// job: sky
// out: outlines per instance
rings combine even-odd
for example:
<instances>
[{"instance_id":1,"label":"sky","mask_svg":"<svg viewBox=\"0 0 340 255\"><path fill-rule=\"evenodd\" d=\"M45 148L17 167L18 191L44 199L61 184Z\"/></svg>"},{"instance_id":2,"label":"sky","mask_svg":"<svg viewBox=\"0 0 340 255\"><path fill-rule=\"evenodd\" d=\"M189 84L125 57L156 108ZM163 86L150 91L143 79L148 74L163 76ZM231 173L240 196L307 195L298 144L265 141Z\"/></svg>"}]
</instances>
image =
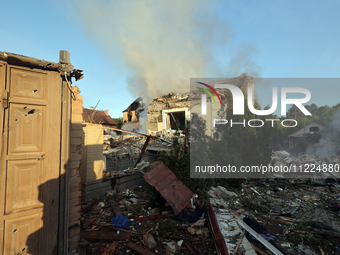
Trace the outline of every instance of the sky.
<instances>
[{"instance_id":1,"label":"sky","mask_svg":"<svg viewBox=\"0 0 340 255\"><path fill-rule=\"evenodd\" d=\"M148 102L153 98L171 92L185 92L189 90L190 78L210 77L227 78L238 76L245 72L255 77L268 78L340 78L340 31L339 1L235 1L223 1L189 0L185 1L117 0L26 1L19 0L2 2L2 22L0 26L0 50L54 62L58 62L60 49L70 51L71 62L75 68L84 70L84 79L72 84L79 87L86 108L96 105L100 99L97 110L109 110L111 117L122 117L122 112L140 95ZM310 90L312 97L309 103L332 106L340 102L340 85L335 79L333 83L312 83L304 88ZM268 85L255 84L256 92L262 107L271 103L271 90Z\"/></svg>"}]
</instances>

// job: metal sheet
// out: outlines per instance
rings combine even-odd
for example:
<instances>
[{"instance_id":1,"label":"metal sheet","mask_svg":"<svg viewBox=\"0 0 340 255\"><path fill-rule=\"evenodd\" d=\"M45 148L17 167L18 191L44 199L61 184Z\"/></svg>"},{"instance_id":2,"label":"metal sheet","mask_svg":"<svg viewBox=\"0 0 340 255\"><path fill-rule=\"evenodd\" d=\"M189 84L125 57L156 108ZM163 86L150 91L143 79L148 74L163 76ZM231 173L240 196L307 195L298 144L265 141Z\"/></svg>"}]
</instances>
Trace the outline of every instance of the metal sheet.
<instances>
[{"instance_id":1,"label":"metal sheet","mask_svg":"<svg viewBox=\"0 0 340 255\"><path fill-rule=\"evenodd\" d=\"M175 215L177 215L185 208L190 204L190 200L194 194L189 188L182 183L170 169L161 162L156 166L146 173L143 177L147 183L156 188L167 201L174 210Z\"/></svg>"}]
</instances>

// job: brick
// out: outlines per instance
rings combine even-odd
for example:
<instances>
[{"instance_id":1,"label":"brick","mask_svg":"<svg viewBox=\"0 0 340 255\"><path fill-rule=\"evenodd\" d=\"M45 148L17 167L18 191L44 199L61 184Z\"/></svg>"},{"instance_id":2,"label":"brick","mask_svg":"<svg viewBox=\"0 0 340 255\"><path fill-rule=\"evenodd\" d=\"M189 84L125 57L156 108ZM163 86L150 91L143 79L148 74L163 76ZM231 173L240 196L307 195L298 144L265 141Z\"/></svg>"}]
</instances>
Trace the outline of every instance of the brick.
<instances>
[{"instance_id":1,"label":"brick","mask_svg":"<svg viewBox=\"0 0 340 255\"><path fill-rule=\"evenodd\" d=\"M75 220L77 221L71 221L69 222L69 226L73 226L76 225L80 226L81 222L80 224L80 220Z\"/></svg>"},{"instance_id":2,"label":"brick","mask_svg":"<svg viewBox=\"0 0 340 255\"><path fill-rule=\"evenodd\" d=\"M72 130L77 129L82 129L82 123L73 123L72 122L71 127Z\"/></svg>"},{"instance_id":3,"label":"brick","mask_svg":"<svg viewBox=\"0 0 340 255\"><path fill-rule=\"evenodd\" d=\"M81 149L81 145L75 146L76 145L71 145L70 148L70 152L72 153L79 152Z\"/></svg>"},{"instance_id":4,"label":"brick","mask_svg":"<svg viewBox=\"0 0 340 255\"><path fill-rule=\"evenodd\" d=\"M70 222L79 220L81 216L81 214L79 213L75 213L69 216L69 220Z\"/></svg>"},{"instance_id":5,"label":"brick","mask_svg":"<svg viewBox=\"0 0 340 255\"><path fill-rule=\"evenodd\" d=\"M72 114L78 114L82 115L83 111L84 110L80 107L72 107Z\"/></svg>"},{"instance_id":6,"label":"brick","mask_svg":"<svg viewBox=\"0 0 340 255\"><path fill-rule=\"evenodd\" d=\"M74 161L71 161L69 164L69 168L79 168L80 166L80 161L78 160Z\"/></svg>"},{"instance_id":7,"label":"brick","mask_svg":"<svg viewBox=\"0 0 340 255\"><path fill-rule=\"evenodd\" d=\"M70 159L71 161L75 161L79 160L79 162L82 158L82 154L80 153L72 153Z\"/></svg>"},{"instance_id":8,"label":"brick","mask_svg":"<svg viewBox=\"0 0 340 255\"><path fill-rule=\"evenodd\" d=\"M72 245L69 245L68 249L68 253L71 253L77 250L79 246L79 243L76 243Z\"/></svg>"},{"instance_id":9,"label":"brick","mask_svg":"<svg viewBox=\"0 0 340 255\"><path fill-rule=\"evenodd\" d=\"M75 169L71 169L70 172L70 177L77 176L79 175L79 168L73 168Z\"/></svg>"},{"instance_id":10,"label":"brick","mask_svg":"<svg viewBox=\"0 0 340 255\"><path fill-rule=\"evenodd\" d=\"M83 96L82 96L78 94L77 93L76 102L83 102Z\"/></svg>"},{"instance_id":11,"label":"brick","mask_svg":"<svg viewBox=\"0 0 340 255\"><path fill-rule=\"evenodd\" d=\"M69 210L69 215L73 215L72 214L80 212L81 208L80 204L79 206L70 207Z\"/></svg>"},{"instance_id":12,"label":"brick","mask_svg":"<svg viewBox=\"0 0 340 255\"><path fill-rule=\"evenodd\" d=\"M83 136L83 134L82 130L71 130L70 135L70 137L74 138L79 137L79 138Z\"/></svg>"},{"instance_id":13,"label":"brick","mask_svg":"<svg viewBox=\"0 0 340 255\"><path fill-rule=\"evenodd\" d=\"M71 199L69 202L69 205L70 207L80 205L81 201L81 200L78 196L78 198Z\"/></svg>"},{"instance_id":14,"label":"brick","mask_svg":"<svg viewBox=\"0 0 340 255\"><path fill-rule=\"evenodd\" d=\"M80 238L80 236L78 235L76 236L75 236L71 238L68 239L68 244L71 245L79 242Z\"/></svg>"},{"instance_id":15,"label":"brick","mask_svg":"<svg viewBox=\"0 0 340 255\"><path fill-rule=\"evenodd\" d=\"M77 114L72 114L71 118L71 122L74 123L82 123L82 119L83 121L82 116L83 115Z\"/></svg>"},{"instance_id":16,"label":"brick","mask_svg":"<svg viewBox=\"0 0 340 255\"><path fill-rule=\"evenodd\" d=\"M73 153L77 151L77 149L76 151L77 147L73 145L71 146L70 147L70 152Z\"/></svg>"},{"instance_id":17,"label":"brick","mask_svg":"<svg viewBox=\"0 0 340 255\"><path fill-rule=\"evenodd\" d=\"M82 143L82 139L80 138L71 138L71 145L81 145Z\"/></svg>"},{"instance_id":18,"label":"brick","mask_svg":"<svg viewBox=\"0 0 340 255\"><path fill-rule=\"evenodd\" d=\"M82 101L77 101L79 100L75 101L72 101L72 109L74 107L78 107L82 108L83 106L83 105Z\"/></svg>"},{"instance_id":19,"label":"brick","mask_svg":"<svg viewBox=\"0 0 340 255\"><path fill-rule=\"evenodd\" d=\"M70 192L74 191L78 191L81 190L81 183L73 185L70 186Z\"/></svg>"},{"instance_id":20,"label":"brick","mask_svg":"<svg viewBox=\"0 0 340 255\"><path fill-rule=\"evenodd\" d=\"M76 236L80 234L80 227L77 228L69 230L69 234L68 232L70 238L74 236Z\"/></svg>"},{"instance_id":21,"label":"brick","mask_svg":"<svg viewBox=\"0 0 340 255\"><path fill-rule=\"evenodd\" d=\"M81 177L79 176L72 176L74 177L70 177L69 181L70 185L72 185L76 184L81 183Z\"/></svg>"},{"instance_id":22,"label":"brick","mask_svg":"<svg viewBox=\"0 0 340 255\"><path fill-rule=\"evenodd\" d=\"M69 199L78 198L76 197L81 197L81 191L72 191L74 192L70 192L69 197Z\"/></svg>"}]
</instances>

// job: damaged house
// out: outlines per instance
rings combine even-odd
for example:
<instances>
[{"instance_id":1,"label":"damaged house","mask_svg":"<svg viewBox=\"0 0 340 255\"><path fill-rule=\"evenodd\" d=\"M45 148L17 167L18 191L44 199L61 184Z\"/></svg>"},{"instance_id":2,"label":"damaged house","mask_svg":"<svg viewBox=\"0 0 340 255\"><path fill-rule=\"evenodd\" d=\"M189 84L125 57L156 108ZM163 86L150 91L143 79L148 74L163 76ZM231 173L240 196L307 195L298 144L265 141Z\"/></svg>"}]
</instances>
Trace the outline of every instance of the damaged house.
<instances>
[{"instance_id":1,"label":"damaged house","mask_svg":"<svg viewBox=\"0 0 340 255\"><path fill-rule=\"evenodd\" d=\"M136 130L134 131L140 130L142 126L141 125L139 121L140 119L140 113L144 110L143 106L143 102L141 97L138 97L135 101L130 104L123 112L123 121L124 125L130 125L134 127L130 128L131 129Z\"/></svg>"},{"instance_id":2,"label":"damaged house","mask_svg":"<svg viewBox=\"0 0 340 255\"><path fill-rule=\"evenodd\" d=\"M117 123L111 118L109 114L109 110L102 111L96 110L95 109L91 107L91 109L83 108L83 122L88 123L95 123L100 124L104 126L117 127Z\"/></svg>"},{"instance_id":3,"label":"damaged house","mask_svg":"<svg viewBox=\"0 0 340 255\"><path fill-rule=\"evenodd\" d=\"M173 93L169 93L169 94L159 98L155 98L148 108L148 115L147 113L148 120L146 123L147 134L154 134L160 131L164 131L172 133L176 130L184 130L187 122L190 118L190 97L189 93L176 95Z\"/></svg>"},{"instance_id":4,"label":"damaged house","mask_svg":"<svg viewBox=\"0 0 340 255\"><path fill-rule=\"evenodd\" d=\"M291 150L298 151L305 151L306 147L308 143L316 143L319 141L320 137L320 132L324 130L325 130L326 127L320 123L316 121L312 121L312 122L306 125L288 136L289 145L289 149Z\"/></svg>"},{"instance_id":5,"label":"damaged house","mask_svg":"<svg viewBox=\"0 0 340 255\"><path fill-rule=\"evenodd\" d=\"M228 79L218 80L205 83L213 87L216 84L229 84L234 85L238 87L244 91L247 91L248 87L252 88L253 94L253 102L254 100L254 81L252 77L245 73L237 77ZM206 121L206 135L211 136L214 131L213 124L213 119L220 119L219 112L221 110L221 106L218 104L215 105L214 101L208 95L207 100L207 115L200 115L201 118ZM204 92L200 90L191 91L191 112L201 114L201 96ZM216 92L220 97L223 105L222 107L224 111L228 104L224 95L224 89L220 88L215 88ZM217 96L213 94L216 102L218 102ZM197 81L202 81L200 80L197 79ZM196 80L194 80L195 84Z\"/></svg>"},{"instance_id":6,"label":"damaged house","mask_svg":"<svg viewBox=\"0 0 340 255\"><path fill-rule=\"evenodd\" d=\"M191 92L191 94L187 93L179 94L170 93L161 97L153 99L148 108L148 110L146 126L147 134L155 134L160 131L167 133L172 133L176 130L184 130L187 123L190 119L190 113L201 113L201 96L203 92L200 90L196 90ZM254 82L252 77L246 74L243 74L238 77L227 79L209 82L206 83L212 86L215 84L230 84L235 85L245 91L250 87L253 89L253 98L254 96ZM206 120L207 135L211 135L213 131L213 125L212 121L214 118L218 118L218 112L221 108L220 105L215 105L213 101L208 96L207 112L210 114L201 116L202 118ZM225 108L226 106L224 94L224 89L216 89L217 93L222 99ZM216 99L217 101L217 96L215 94Z\"/></svg>"}]
</instances>

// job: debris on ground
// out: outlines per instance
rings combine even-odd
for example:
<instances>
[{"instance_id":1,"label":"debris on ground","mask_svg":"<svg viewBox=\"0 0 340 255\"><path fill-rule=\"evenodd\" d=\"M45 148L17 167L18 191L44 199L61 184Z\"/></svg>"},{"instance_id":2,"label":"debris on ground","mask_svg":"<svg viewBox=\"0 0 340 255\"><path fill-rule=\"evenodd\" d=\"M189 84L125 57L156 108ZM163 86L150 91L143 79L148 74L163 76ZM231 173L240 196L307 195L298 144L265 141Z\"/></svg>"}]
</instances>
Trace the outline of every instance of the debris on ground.
<instances>
[{"instance_id":1,"label":"debris on ground","mask_svg":"<svg viewBox=\"0 0 340 255\"><path fill-rule=\"evenodd\" d=\"M141 186L136 186L128 189L124 189L114 193L109 192L103 197L87 202L82 205L82 213L81 243L84 249L91 255L108 253L114 249L116 254L199 254L199 251L204 251L208 254L214 254L216 251L213 238L209 230L208 222L204 213L205 206L201 204L195 195L162 163L160 163L152 169L164 170L167 174L168 178L159 179L153 170L148 171L143 177L158 186L156 188L164 197L164 201L161 203L153 198L155 191L153 187L146 188ZM167 189L167 185L171 185L177 184L174 194L168 196L164 193ZM118 244L115 247L113 241ZM159 185L162 189L157 188Z\"/></svg>"},{"instance_id":2,"label":"debris on ground","mask_svg":"<svg viewBox=\"0 0 340 255\"><path fill-rule=\"evenodd\" d=\"M212 187L208 192L210 200L216 214L222 234L225 238L229 253L233 255L244 229L246 233L242 240L241 245L246 239L253 247L253 251L248 251L248 243L243 244L244 250L251 254L256 250L268 254L320 254L321 250L325 254L333 254L337 249L340 237L340 221L338 212L340 207L339 185L336 178L324 179L283 179L248 179L242 184L242 188L235 190L228 190L222 187ZM273 247L277 251L273 252ZM236 194L231 196L232 192Z\"/></svg>"}]
</instances>

